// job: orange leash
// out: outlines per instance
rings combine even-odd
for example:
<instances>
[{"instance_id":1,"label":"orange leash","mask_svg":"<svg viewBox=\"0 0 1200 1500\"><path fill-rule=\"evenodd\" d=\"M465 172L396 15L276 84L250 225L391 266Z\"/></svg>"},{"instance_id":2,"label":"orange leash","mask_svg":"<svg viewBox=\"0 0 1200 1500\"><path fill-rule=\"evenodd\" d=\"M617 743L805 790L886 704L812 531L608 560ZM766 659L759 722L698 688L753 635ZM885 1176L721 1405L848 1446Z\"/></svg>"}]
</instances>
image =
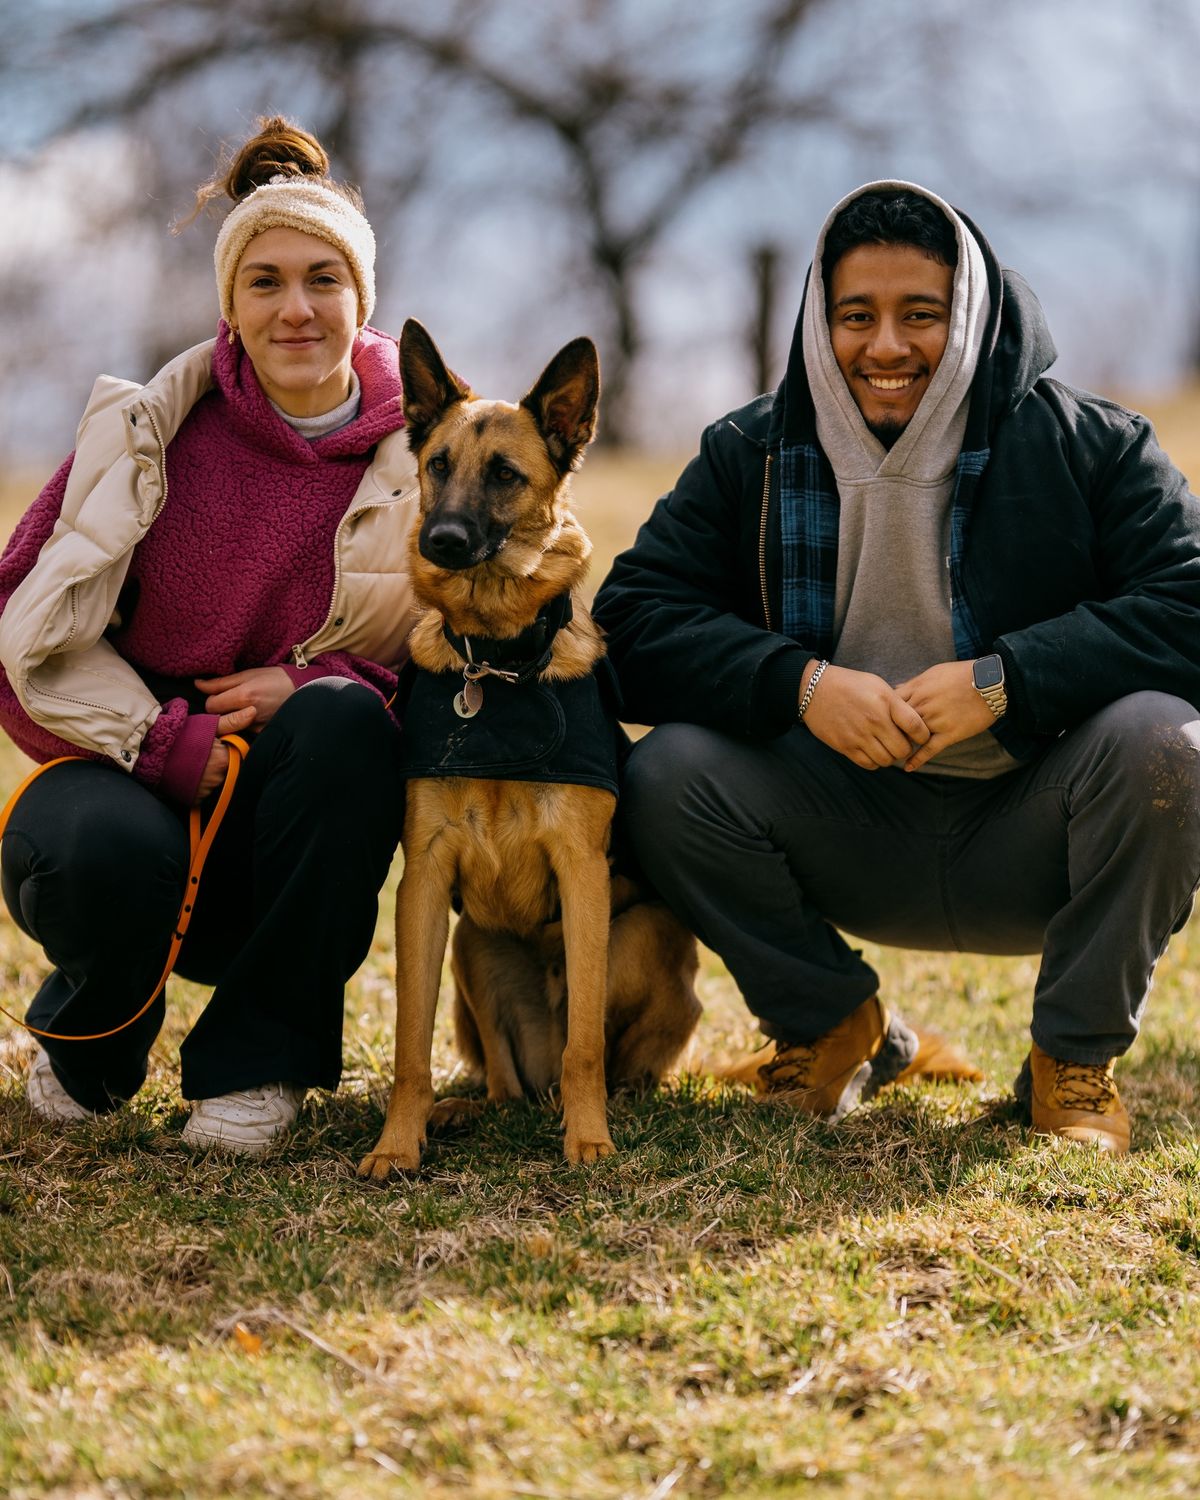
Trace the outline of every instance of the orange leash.
<instances>
[{"instance_id":1,"label":"orange leash","mask_svg":"<svg viewBox=\"0 0 1200 1500\"><path fill-rule=\"evenodd\" d=\"M230 754L224 783L212 813L202 833L200 809L194 806L189 813L189 866L186 886L163 971L149 999L131 1018L110 1030L93 1034L63 1034L43 1030L30 1026L0 1005L0 1013L36 1036L57 1040L99 1040L118 1034L139 1020L157 1000L176 962L190 923L202 870L230 802L244 758L249 749L247 741L233 734L220 737ZM2 838L12 812L28 787L42 774L57 765L88 758L68 755L37 766L21 783L0 812L0 838Z\"/></svg>"}]
</instances>

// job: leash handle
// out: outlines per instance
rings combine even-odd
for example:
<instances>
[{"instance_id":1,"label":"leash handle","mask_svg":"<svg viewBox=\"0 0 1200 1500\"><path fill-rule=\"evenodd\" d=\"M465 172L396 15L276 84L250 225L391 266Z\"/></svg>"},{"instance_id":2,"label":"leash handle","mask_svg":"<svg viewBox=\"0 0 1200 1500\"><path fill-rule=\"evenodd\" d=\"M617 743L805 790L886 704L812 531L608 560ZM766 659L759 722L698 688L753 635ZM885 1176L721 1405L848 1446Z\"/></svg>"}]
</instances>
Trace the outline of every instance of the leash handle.
<instances>
[{"instance_id":1,"label":"leash handle","mask_svg":"<svg viewBox=\"0 0 1200 1500\"><path fill-rule=\"evenodd\" d=\"M113 1036L135 1024L158 999L176 963L192 917L202 870L228 808L249 745L241 736L230 734L219 738L227 746L229 758L224 783L207 825L202 829L200 809L194 806L189 812L189 865L184 892L163 971L149 998L132 1017L110 1030L92 1034L64 1034L32 1027L0 1005L0 1013L33 1035L54 1040L100 1040ZM81 756L66 756L49 761L37 767L21 782L0 813L0 839L4 833L11 815L22 795L37 778L56 765L89 759Z\"/></svg>"}]
</instances>

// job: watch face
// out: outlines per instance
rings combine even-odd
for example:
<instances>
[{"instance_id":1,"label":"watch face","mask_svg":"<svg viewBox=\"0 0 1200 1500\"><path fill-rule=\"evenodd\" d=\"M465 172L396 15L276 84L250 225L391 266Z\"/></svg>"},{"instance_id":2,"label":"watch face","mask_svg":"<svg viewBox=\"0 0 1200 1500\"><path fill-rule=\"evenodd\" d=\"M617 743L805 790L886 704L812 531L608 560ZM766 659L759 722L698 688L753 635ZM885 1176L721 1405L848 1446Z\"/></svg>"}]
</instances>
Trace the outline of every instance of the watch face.
<instances>
[{"instance_id":1,"label":"watch face","mask_svg":"<svg viewBox=\"0 0 1200 1500\"><path fill-rule=\"evenodd\" d=\"M973 663L973 678L975 689L982 690L1001 685L1004 680L1003 664L999 655L994 654L979 659Z\"/></svg>"}]
</instances>

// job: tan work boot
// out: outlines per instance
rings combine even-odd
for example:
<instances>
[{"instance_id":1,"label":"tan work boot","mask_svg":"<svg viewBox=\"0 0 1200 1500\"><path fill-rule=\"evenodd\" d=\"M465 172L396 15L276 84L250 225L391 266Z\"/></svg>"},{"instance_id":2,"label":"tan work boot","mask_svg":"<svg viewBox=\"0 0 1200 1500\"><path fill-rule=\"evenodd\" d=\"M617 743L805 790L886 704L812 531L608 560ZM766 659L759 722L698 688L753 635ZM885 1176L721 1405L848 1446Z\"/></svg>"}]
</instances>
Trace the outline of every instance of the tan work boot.
<instances>
[{"instance_id":1,"label":"tan work boot","mask_svg":"<svg viewBox=\"0 0 1200 1500\"><path fill-rule=\"evenodd\" d=\"M1130 1118L1121 1102L1113 1077L1115 1062L1090 1064L1053 1059L1034 1042L1013 1088L1018 1101L1027 1107L1035 1133L1060 1137L1096 1147L1103 1151L1121 1155L1129 1150Z\"/></svg>"},{"instance_id":2,"label":"tan work boot","mask_svg":"<svg viewBox=\"0 0 1200 1500\"><path fill-rule=\"evenodd\" d=\"M917 1035L898 1018L893 1018L876 995L866 1001L830 1031L808 1043L776 1044L775 1051L758 1067L756 1086L765 1094L834 1123L894 1079L910 1064L917 1050Z\"/></svg>"}]
</instances>

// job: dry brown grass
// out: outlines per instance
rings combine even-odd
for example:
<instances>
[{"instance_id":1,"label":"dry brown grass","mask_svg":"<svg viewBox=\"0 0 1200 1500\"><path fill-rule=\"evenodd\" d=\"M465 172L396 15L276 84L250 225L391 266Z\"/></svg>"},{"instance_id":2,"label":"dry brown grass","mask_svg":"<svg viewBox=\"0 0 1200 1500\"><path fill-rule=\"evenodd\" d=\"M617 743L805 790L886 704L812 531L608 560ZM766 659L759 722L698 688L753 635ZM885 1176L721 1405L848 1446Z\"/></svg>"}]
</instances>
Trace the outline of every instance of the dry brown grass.
<instances>
[{"instance_id":1,"label":"dry brown grass","mask_svg":"<svg viewBox=\"0 0 1200 1500\"><path fill-rule=\"evenodd\" d=\"M362 1188L353 1167L378 1132L390 1058L391 942L385 915L371 957L348 989L345 1080L337 1095L313 1097L287 1149L256 1164L190 1157L179 1144L178 1043L206 998L199 988L174 983L170 1016L140 1100L96 1126L62 1132L31 1119L21 1097L28 1045L12 1025L0 1029L0 1490L16 1500L255 1496L760 1496L805 1493L939 1497L1195 1493L1200 1446L1200 972L1197 923L1175 941L1159 973L1143 1039L1120 1076L1137 1123L1136 1152L1117 1162L1029 1143L1006 1101L1024 1045L1035 962L869 950L891 998L965 1040L988 1074L980 1087L896 1090L833 1131L696 1080L612 1109L619 1156L588 1172L563 1166L556 1118L535 1104L509 1107L435 1147L423 1177L380 1192ZM678 466L594 455L579 482L579 512L597 540L596 578ZM742 1047L754 1032L725 969L708 954L701 975L704 1052ZM34 989L45 959L0 917L0 983L17 1006ZM1183 405L1163 409L1163 440L1200 474L1200 429ZM443 1024L434 1058L443 1084L453 1079L454 1055ZM16 781L21 757L2 748L0 785Z\"/></svg>"}]
</instances>

